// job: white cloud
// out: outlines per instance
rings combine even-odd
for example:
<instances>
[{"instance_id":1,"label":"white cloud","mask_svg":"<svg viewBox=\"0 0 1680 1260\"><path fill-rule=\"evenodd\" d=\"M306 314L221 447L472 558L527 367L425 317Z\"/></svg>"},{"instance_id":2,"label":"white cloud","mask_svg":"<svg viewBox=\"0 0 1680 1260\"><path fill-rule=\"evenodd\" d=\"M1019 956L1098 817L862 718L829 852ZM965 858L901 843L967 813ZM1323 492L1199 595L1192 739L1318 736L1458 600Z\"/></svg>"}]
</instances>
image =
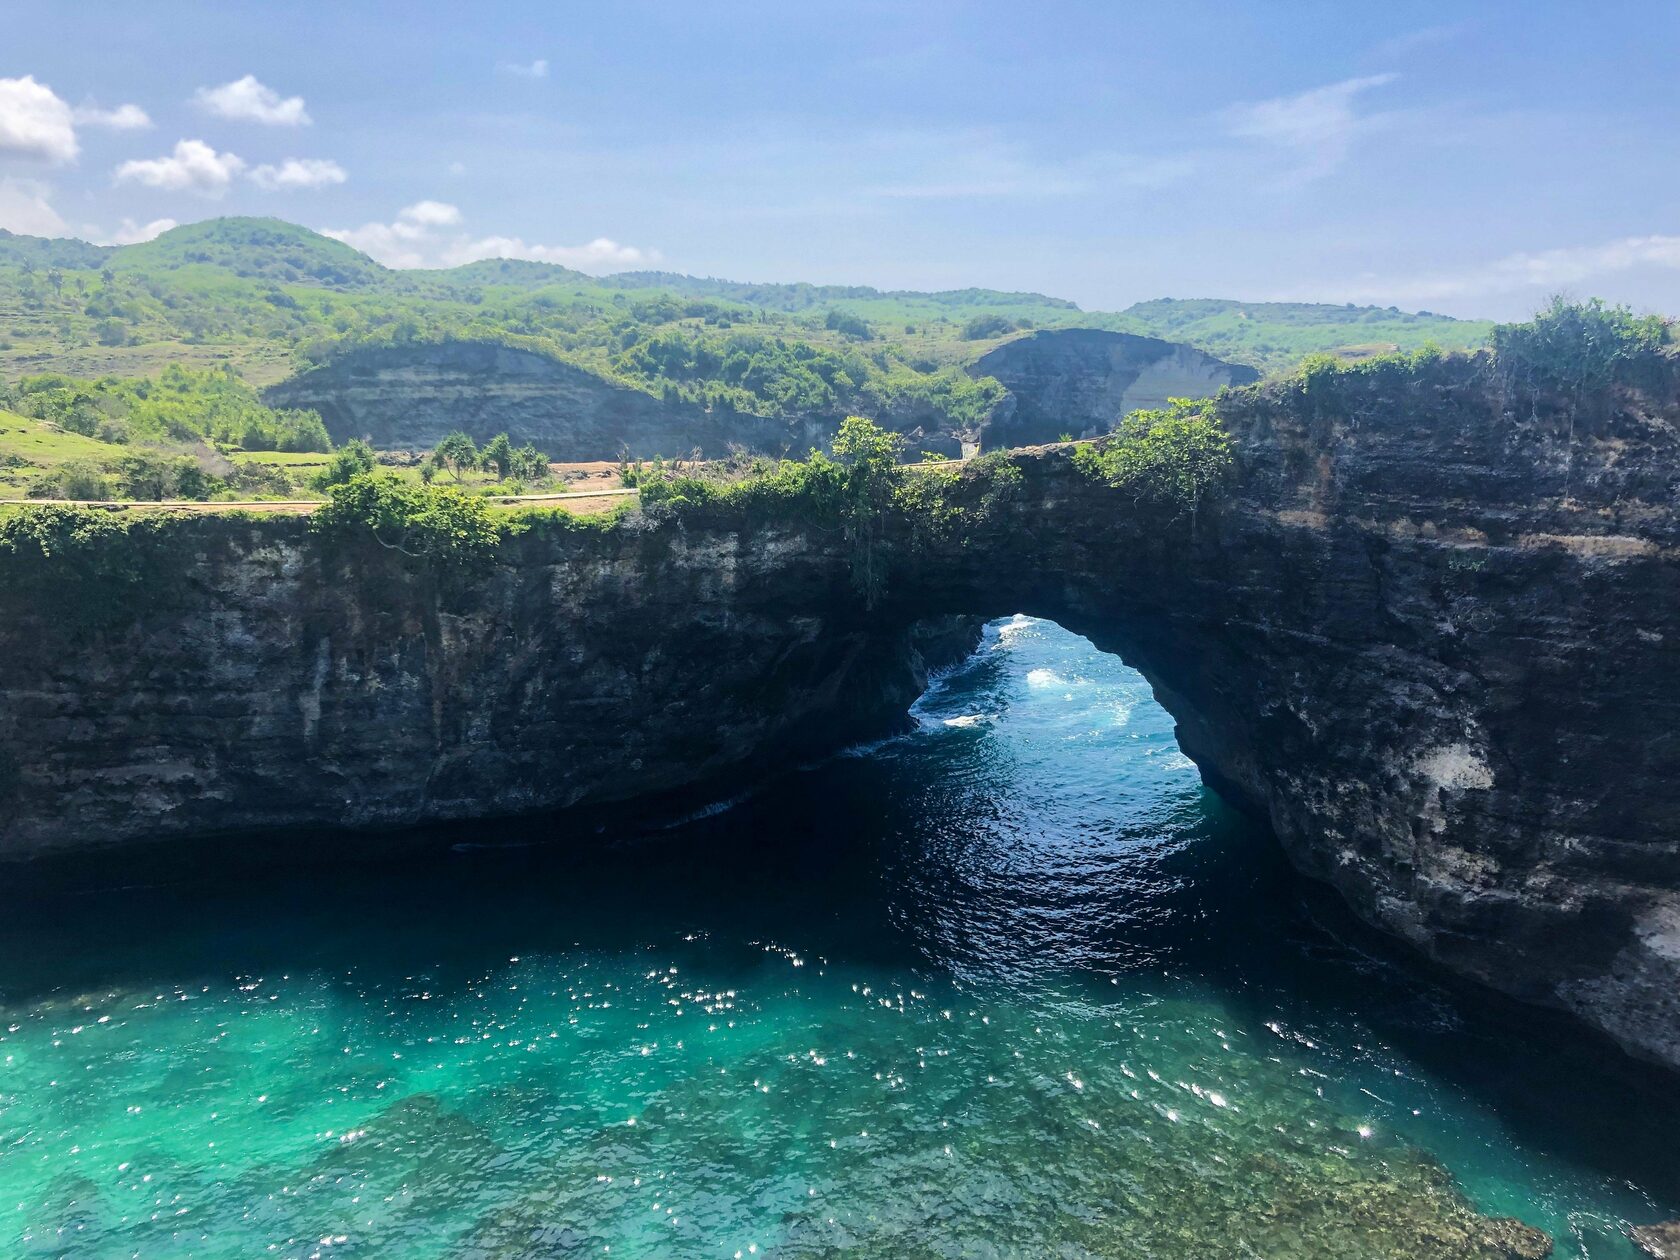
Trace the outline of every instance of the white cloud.
<instances>
[{"instance_id":1,"label":"white cloud","mask_svg":"<svg viewBox=\"0 0 1680 1260\"><path fill-rule=\"evenodd\" d=\"M547 59L539 58L529 63L524 64L504 63L498 68L504 73L519 77L534 79L546 78L549 72L549 63Z\"/></svg>"},{"instance_id":2,"label":"white cloud","mask_svg":"<svg viewBox=\"0 0 1680 1260\"><path fill-rule=\"evenodd\" d=\"M67 225L49 203L50 189L45 185L33 180L8 178L0 180L0 227L19 234L41 236L68 236Z\"/></svg>"},{"instance_id":3,"label":"white cloud","mask_svg":"<svg viewBox=\"0 0 1680 1260\"><path fill-rule=\"evenodd\" d=\"M1387 279L1367 275L1341 286L1328 286L1341 300L1392 303L1421 303L1533 291L1537 293L1552 292L1616 274L1656 269L1680 270L1680 235L1653 234L1590 245L1511 254L1487 263L1460 270Z\"/></svg>"},{"instance_id":4,"label":"white cloud","mask_svg":"<svg viewBox=\"0 0 1680 1260\"><path fill-rule=\"evenodd\" d=\"M404 222L425 227L456 226L462 221L462 215L459 209L452 204L431 200L423 200L402 209L397 217Z\"/></svg>"},{"instance_id":5,"label":"white cloud","mask_svg":"<svg viewBox=\"0 0 1680 1260\"><path fill-rule=\"evenodd\" d=\"M322 234L344 242L389 267L407 269L424 267L430 264L430 250L439 244L433 229L454 226L461 222L461 212L453 205L433 200L423 200L400 209L395 221L389 224L367 223L358 228L339 229L323 228Z\"/></svg>"},{"instance_id":6,"label":"white cloud","mask_svg":"<svg viewBox=\"0 0 1680 1260\"><path fill-rule=\"evenodd\" d=\"M423 267L427 261L411 234L403 230L405 225L369 223L357 228L320 228L321 234L346 243L389 268L407 269Z\"/></svg>"},{"instance_id":7,"label":"white cloud","mask_svg":"<svg viewBox=\"0 0 1680 1260\"><path fill-rule=\"evenodd\" d=\"M309 125L312 121L306 110L303 98L298 96L283 98L275 90L264 85L253 75L248 75L218 87L198 89L195 98L200 107L223 118L272 125Z\"/></svg>"},{"instance_id":8,"label":"white cloud","mask_svg":"<svg viewBox=\"0 0 1680 1260\"><path fill-rule=\"evenodd\" d=\"M58 164L73 162L79 152L72 110L51 88L27 75L21 78L0 78L0 154L36 159Z\"/></svg>"},{"instance_id":9,"label":"white cloud","mask_svg":"<svg viewBox=\"0 0 1680 1260\"><path fill-rule=\"evenodd\" d=\"M1234 106L1223 112L1228 133L1281 152L1291 159L1295 178L1313 178L1330 172L1346 158L1356 138L1379 122L1381 116L1359 115L1354 105L1362 93L1394 82L1396 74L1380 74L1350 79L1293 95Z\"/></svg>"},{"instance_id":10,"label":"white cloud","mask_svg":"<svg viewBox=\"0 0 1680 1260\"><path fill-rule=\"evenodd\" d=\"M115 170L115 181L120 182L134 181L155 188L174 191L188 190L217 198L226 191L234 176L245 168L245 161L231 153L219 153L201 140L180 140L170 156L124 162Z\"/></svg>"},{"instance_id":11,"label":"white cloud","mask_svg":"<svg viewBox=\"0 0 1680 1260\"><path fill-rule=\"evenodd\" d=\"M94 240L96 244L111 245L127 245L152 240L162 233L180 225L177 220L170 218L159 218L140 225L130 218L124 218L118 228L106 238Z\"/></svg>"},{"instance_id":12,"label":"white cloud","mask_svg":"<svg viewBox=\"0 0 1680 1260\"><path fill-rule=\"evenodd\" d=\"M248 177L261 188L272 191L284 190L314 189L344 183L348 178L347 172L335 161L328 159L312 159L288 158L278 165L264 164L251 170Z\"/></svg>"},{"instance_id":13,"label":"white cloud","mask_svg":"<svg viewBox=\"0 0 1680 1260\"><path fill-rule=\"evenodd\" d=\"M73 112L74 122L80 125L94 126L123 131L148 129L153 125L149 115L139 106L131 103L119 105L108 110L90 102L76 108Z\"/></svg>"},{"instance_id":14,"label":"white cloud","mask_svg":"<svg viewBox=\"0 0 1680 1260\"><path fill-rule=\"evenodd\" d=\"M356 228L321 228L323 234L353 246L387 266L404 269L454 266L486 258L506 258L550 262L586 271L608 271L650 265L660 260L658 251L624 245L604 236L578 246L534 244L517 237L501 235L474 236L462 231L449 231L462 225L463 217L457 206L426 199L403 208L392 223L368 223Z\"/></svg>"}]
</instances>

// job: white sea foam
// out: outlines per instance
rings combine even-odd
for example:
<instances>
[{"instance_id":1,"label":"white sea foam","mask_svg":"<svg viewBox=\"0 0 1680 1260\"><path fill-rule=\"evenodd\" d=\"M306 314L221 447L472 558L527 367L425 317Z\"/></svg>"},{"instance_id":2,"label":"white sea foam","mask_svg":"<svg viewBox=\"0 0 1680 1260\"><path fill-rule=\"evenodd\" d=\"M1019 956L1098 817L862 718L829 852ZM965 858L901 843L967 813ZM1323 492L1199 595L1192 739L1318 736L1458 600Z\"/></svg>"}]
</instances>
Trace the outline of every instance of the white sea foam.
<instances>
[{"instance_id":1,"label":"white sea foam","mask_svg":"<svg viewBox=\"0 0 1680 1260\"><path fill-rule=\"evenodd\" d=\"M1038 625L1038 620L1021 614L1017 614L999 627L997 640L993 650L1008 648L1023 631Z\"/></svg>"}]
</instances>

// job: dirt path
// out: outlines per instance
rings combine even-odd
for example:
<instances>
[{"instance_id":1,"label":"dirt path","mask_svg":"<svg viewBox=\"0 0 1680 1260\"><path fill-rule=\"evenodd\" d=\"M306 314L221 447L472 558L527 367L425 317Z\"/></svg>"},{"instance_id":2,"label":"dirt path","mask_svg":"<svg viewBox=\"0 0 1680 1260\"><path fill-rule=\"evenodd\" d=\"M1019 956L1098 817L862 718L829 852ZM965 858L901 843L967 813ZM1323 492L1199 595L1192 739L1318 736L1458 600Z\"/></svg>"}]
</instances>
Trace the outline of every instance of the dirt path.
<instances>
[{"instance_id":1,"label":"dirt path","mask_svg":"<svg viewBox=\"0 0 1680 1260\"><path fill-rule=\"evenodd\" d=\"M170 508L201 512L236 511L283 514L306 514L323 505L325 500L201 501L194 500L136 501L102 501L51 499L0 499L0 506L71 505L106 508L113 510ZM486 502L497 506L538 505L565 506L583 515L609 510L620 500L637 495L634 489L616 488L611 489L545 494L510 496L486 496Z\"/></svg>"}]
</instances>

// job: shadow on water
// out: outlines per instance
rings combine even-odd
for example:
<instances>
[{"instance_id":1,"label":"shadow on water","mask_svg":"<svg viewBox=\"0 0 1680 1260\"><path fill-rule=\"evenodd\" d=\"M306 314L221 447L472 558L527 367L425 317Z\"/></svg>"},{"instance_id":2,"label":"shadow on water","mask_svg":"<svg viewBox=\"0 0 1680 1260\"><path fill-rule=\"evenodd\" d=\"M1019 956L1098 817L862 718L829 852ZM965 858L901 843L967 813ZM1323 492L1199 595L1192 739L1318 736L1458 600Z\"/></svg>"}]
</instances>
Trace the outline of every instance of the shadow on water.
<instances>
[{"instance_id":1,"label":"shadow on water","mask_svg":"<svg viewBox=\"0 0 1680 1260\"><path fill-rule=\"evenodd\" d=\"M7 1005L73 1003L86 994L224 986L234 978L314 973L354 995L423 979L443 991L539 955L634 955L694 934L742 975L764 966L766 941L847 968L905 973L967 987L1125 993L1144 1003L1162 994L1195 994L1250 1028L1276 1026L1347 1092L1379 1098L1380 1081L1440 1103L1441 1120L1420 1100L1409 1137L1454 1167L1495 1157L1534 1167L1564 1164L1586 1179L1622 1184L1647 1203L1646 1218L1680 1212L1680 1087L1558 1017L1499 1000L1438 975L1359 924L1329 893L1295 876L1270 837L1195 782L1141 679L1055 627L1018 621L990 630L986 650L923 701L919 732L793 772L719 812L678 823L624 815L582 828L566 818L452 827L432 833L454 846L390 862L343 865L240 863L230 873L203 850L156 853L145 874L114 866L67 882L62 869L17 874L0 893L0 997ZM1445 1132L1467 1115L1493 1125L1498 1134ZM1480 1153L1505 1143L1515 1155Z\"/></svg>"}]
</instances>

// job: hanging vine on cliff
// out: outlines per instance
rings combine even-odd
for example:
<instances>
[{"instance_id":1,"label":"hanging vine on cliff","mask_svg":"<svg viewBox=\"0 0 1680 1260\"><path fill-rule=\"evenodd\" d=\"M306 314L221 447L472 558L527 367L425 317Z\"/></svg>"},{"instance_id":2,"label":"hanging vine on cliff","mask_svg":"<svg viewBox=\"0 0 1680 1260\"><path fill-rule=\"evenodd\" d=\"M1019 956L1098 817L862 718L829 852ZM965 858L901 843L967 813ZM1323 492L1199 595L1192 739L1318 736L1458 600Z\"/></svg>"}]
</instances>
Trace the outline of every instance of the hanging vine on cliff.
<instances>
[{"instance_id":1,"label":"hanging vine on cliff","mask_svg":"<svg viewBox=\"0 0 1680 1260\"><path fill-rule=\"evenodd\" d=\"M845 419L832 445L834 457L845 471L845 531L851 550L852 582L864 597L866 607L873 608L885 591L885 572L878 555L883 519L901 475L897 459L904 440L900 435L884 430L866 418L855 416Z\"/></svg>"}]
</instances>

